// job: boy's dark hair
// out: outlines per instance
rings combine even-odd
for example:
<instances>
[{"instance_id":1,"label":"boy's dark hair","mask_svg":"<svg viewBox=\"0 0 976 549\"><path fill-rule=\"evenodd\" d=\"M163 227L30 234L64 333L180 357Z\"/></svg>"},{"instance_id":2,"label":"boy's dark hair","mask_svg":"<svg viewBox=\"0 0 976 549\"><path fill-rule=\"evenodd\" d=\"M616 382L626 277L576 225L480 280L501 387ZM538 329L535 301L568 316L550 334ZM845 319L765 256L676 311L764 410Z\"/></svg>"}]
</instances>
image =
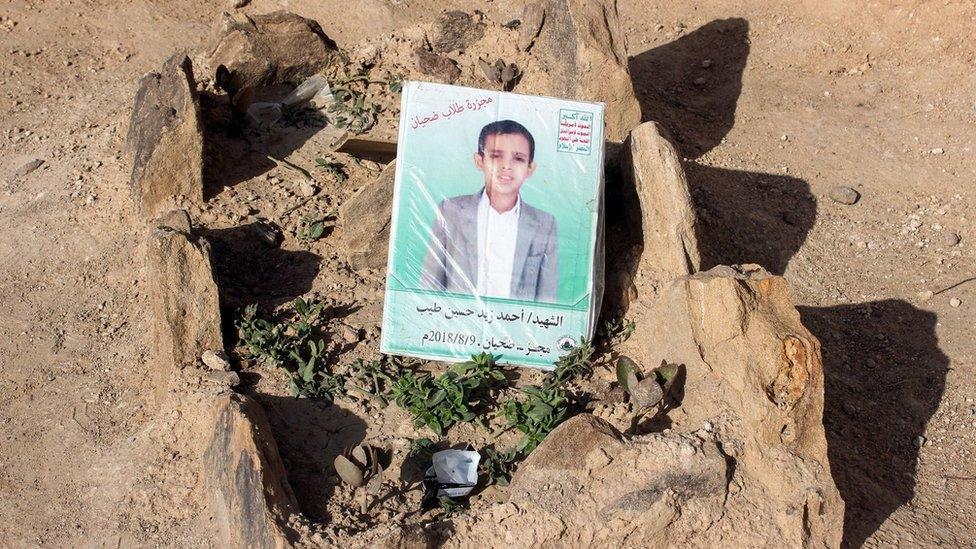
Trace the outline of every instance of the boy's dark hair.
<instances>
[{"instance_id":1,"label":"boy's dark hair","mask_svg":"<svg viewBox=\"0 0 976 549\"><path fill-rule=\"evenodd\" d=\"M521 124L512 120L503 120L490 123L483 127L480 133L478 143L478 154L484 156L484 149L488 135L511 134L523 135L527 140L529 144L529 160L531 163L534 159L535 142L532 134Z\"/></svg>"}]
</instances>

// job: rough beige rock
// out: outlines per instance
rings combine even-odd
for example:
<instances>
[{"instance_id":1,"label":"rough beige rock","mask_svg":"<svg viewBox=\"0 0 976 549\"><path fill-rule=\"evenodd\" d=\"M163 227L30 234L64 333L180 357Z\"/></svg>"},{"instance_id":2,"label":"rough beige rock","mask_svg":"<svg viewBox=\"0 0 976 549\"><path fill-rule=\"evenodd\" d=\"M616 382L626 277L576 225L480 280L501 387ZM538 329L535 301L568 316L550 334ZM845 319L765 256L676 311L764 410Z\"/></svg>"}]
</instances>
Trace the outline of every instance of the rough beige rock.
<instances>
[{"instance_id":1,"label":"rough beige rock","mask_svg":"<svg viewBox=\"0 0 976 549\"><path fill-rule=\"evenodd\" d=\"M651 434L625 441L607 422L583 413L569 420L554 430L520 467L509 488L509 502L491 509L492 517L478 517L458 524L447 545L461 547L475 545L482 539L499 535L517 547L586 546L611 547L694 546L699 531L709 528L721 519L728 494L728 462L717 441L706 434ZM500 513L502 521L493 521Z\"/></svg>"},{"instance_id":2,"label":"rough beige rock","mask_svg":"<svg viewBox=\"0 0 976 549\"><path fill-rule=\"evenodd\" d=\"M635 547L840 547L844 507L830 473L823 423L823 374L818 341L802 326L784 280L753 266L719 268L675 280L664 289L652 308L653 317L621 349L649 369L663 359L685 365L676 397L681 403L669 411L670 430L623 439L608 423L589 415L576 416L554 430L523 464L511 482L509 500L458 520L446 546L467 547L499 542L512 547L620 546Z\"/></svg>"},{"instance_id":3,"label":"rough beige rock","mask_svg":"<svg viewBox=\"0 0 976 549\"><path fill-rule=\"evenodd\" d=\"M209 371L204 374L204 379L220 386L229 387L235 387L242 382L238 373L234 371Z\"/></svg>"},{"instance_id":4,"label":"rough beige rock","mask_svg":"<svg viewBox=\"0 0 976 549\"><path fill-rule=\"evenodd\" d=\"M485 24L481 22L479 16L470 14L463 11L453 10L441 14L435 22L431 33L430 42L433 52L438 53L445 53L453 51L464 50L482 38L485 33Z\"/></svg>"},{"instance_id":5,"label":"rough beige rock","mask_svg":"<svg viewBox=\"0 0 976 549\"><path fill-rule=\"evenodd\" d=\"M175 369L196 365L203 352L210 349L223 349L218 291L213 275L210 247L207 241L183 229L189 225L187 213L169 213L166 218L181 228L160 224L151 234L147 248L147 268L152 306L155 349L154 371L158 400L165 394Z\"/></svg>"},{"instance_id":6,"label":"rough beige rock","mask_svg":"<svg viewBox=\"0 0 976 549\"><path fill-rule=\"evenodd\" d=\"M208 349L202 354L201 359L204 364L210 369L214 371L231 371L231 366L228 355L222 350L216 350Z\"/></svg>"},{"instance_id":7,"label":"rough beige rock","mask_svg":"<svg viewBox=\"0 0 976 549\"><path fill-rule=\"evenodd\" d=\"M209 64L214 70L222 64L230 71L230 77L226 85L232 95L245 88L286 82L303 80L325 68L339 52L336 44L323 31L317 22L286 11L277 11L269 13L256 15L222 13L212 32Z\"/></svg>"},{"instance_id":8,"label":"rough beige rock","mask_svg":"<svg viewBox=\"0 0 976 549\"><path fill-rule=\"evenodd\" d=\"M157 228L169 228L187 234L191 234L192 230L192 224L188 211L181 209L175 209L162 214L153 221Z\"/></svg>"},{"instance_id":9,"label":"rough beige rock","mask_svg":"<svg viewBox=\"0 0 976 549\"><path fill-rule=\"evenodd\" d=\"M417 69L422 73L432 78L432 81L449 84L453 84L461 74L461 72L455 61L446 56L428 51L422 47L417 47L414 52L414 55Z\"/></svg>"},{"instance_id":10,"label":"rough beige rock","mask_svg":"<svg viewBox=\"0 0 976 549\"><path fill-rule=\"evenodd\" d=\"M519 37L519 41L526 49L531 45L531 54L517 88L518 93L539 94L580 100L604 102L606 106L605 116L606 138L618 142L623 141L631 129L641 122L640 106L635 95L628 67L628 60L614 0L545 0L539 3L543 9L540 15L538 7L526 7L527 26L535 26L541 19L541 28L533 39L533 30L527 30L525 37Z\"/></svg>"},{"instance_id":11,"label":"rough beige rock","mask_svg":"<svg viewBox=\"0 0 976 549\"><path fill-rule=\"evenodd\" d=\"M273 548L291 547L296 536L287 526L289 516L299 511L268 422L260 405L251 398L234 393L219 396L215 408L213 437L204 456L203 471L207 489L211 492L219 537L219 545L225 547Z\"/></svg>"},{"instance_id":12,"label":"rough beige rock","mask_svg":"<svg viewBox=\"0 0 976 549\"><path fill-rule=\"evenodd\" d=\"M734 481L740 488L727 507L727 518L743 525L736 545L763 544L762 540L780 539L787 546L840 546L844 506L830 474L823 421L824 379L819 341L802 325L785 280L754 265L715 268L676 280L663 290L628 345L634 349L623 349L644 364L653 365L663 360L685 364L687 374L680 416L674 428L692 428L722 415L730 419L729 431L723 436L736 463Z\"/></svg>"},{"instance_id":13,"label":"rough beige rock","mask_svg":"<svg viewBox=\"0 0 976 549\"><path fill-rule=\"evenodd\" d=\"M390 231L395 171L395 161L389 163L375 179L360 189L342 204L339 211L339 219L341 230L338 249L346 251L348 261L356 269L383 269L386 265Z\"/></svg>"},{"instance_id":14,"label":"rough beige rock","mask_svg":"<svg viewBox=\"0 0 976 549\"><path fill-rule=\"evenodd\" d=\"M147 219L173 207L180 196L197 203L203 203L203 135L200 111L191 62L185 54L180 53L168 58L160 72L149 73L142 77L135 99L126 140L126 152L131 164L130 184L136 211Z\"/></svg>"},{"instance_id":15,"label":"rough beige rock","mask_svg":"<svg viewBox=\"0 0 976 549\"><path fill-rule=\"evenodd\" d=\"M539 33L544 22L545 14L544 8L542 4L537 2L531 2L524 6L519 30L518 41L518 46L521 51L529 51Z\"/></svg>"},{"instance_id":16,"label":"rough beige rock","mask_svg":"<svg viewBox=\"0 0 976 549\"><path fill-rule=\"evenodd\" d=\"M676 278L696 272L700 269L700 258L695 230L695 214L687 180L678 152L654 122L646 122L635 128L630 134L624 145L624 168L625 184L632 186L636 194L640 217L631 221L638 222L641 229L643 248L634 279L635 284L644 287L657 287Z\"/></svg>"}]
</instances>

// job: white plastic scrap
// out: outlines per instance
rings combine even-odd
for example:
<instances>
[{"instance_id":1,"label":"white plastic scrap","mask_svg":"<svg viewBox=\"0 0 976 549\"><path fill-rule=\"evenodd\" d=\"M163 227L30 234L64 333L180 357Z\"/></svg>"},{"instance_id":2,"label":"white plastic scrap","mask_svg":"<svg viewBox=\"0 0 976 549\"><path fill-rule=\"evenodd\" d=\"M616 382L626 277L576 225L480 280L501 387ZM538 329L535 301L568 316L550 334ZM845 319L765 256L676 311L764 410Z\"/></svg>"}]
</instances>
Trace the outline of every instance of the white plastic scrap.
<instances>
[{"instance_id":1,"label":"white plastic scrap","mask_svg":"<svg viewBox=\"0 0 976 549\"><path fill-rule=\"evenodd\" d=\"M435 480L438 486L437 497L445 496L454 498L466 496L474 489L478 480L478 467L480 460L480 454L475 451L466 451L449 449L434 453L432 459L433 465L426 471L426 479ZM446 485L454 487L439 487L442 485Z\"/></svg>"},{"instance_id":2,"label":"white plastic scrap","mask_svg":"<svg viewBox=\"0 0 976 549\"><path fill-rule=\"evenodd\" d=\"M282 103L287 106L293 106L311 101L315 107L319 107L333 101L334 99L328 81L324 75L317 74L308 78L304 81L283 99Z\"/></svg>"},{"instance_id":3,"label":"white plastic scrap","mask_svg":"<svg viewBox=\"0 0 976 549\"><path fill-rule=\"evenodd\" d=\"M283 117L283 109L281 103L263 102L254 102L248 109L247 113L254 123L259 127L266 128L271 126Z\"/></svg>"}]
</instances>

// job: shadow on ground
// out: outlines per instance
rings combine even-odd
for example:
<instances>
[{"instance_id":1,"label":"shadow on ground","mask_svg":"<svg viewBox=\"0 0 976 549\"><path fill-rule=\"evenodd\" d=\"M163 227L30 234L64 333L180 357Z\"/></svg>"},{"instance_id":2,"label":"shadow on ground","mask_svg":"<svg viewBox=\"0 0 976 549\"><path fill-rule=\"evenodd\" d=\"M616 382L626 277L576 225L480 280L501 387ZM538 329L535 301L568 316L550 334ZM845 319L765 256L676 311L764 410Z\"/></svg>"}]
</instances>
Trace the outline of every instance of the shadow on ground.
<instances>
[{"instance_id":1,"label":"shadow on ground","mask_svg":"<svg viewBox=\"0 0 976 549\"><path fill-rule=\"evenodd\" d=\"M223 189L268 172L278 165L273 159L284 159L325 127L325 120L321 115L311 110L300 109L289 113L270 129L256 129L252 122L247 121L246 115L235 114L227 95L204 92L200 96L205 131L204 198L209 199L220 193ZM256 101L279 101L291 90L290 86L282 85L260 89Z\"/></svg>"},{"instance_id":2,"label":"shadow on ground","mask_svg":"<svg viewBox=\"0 0 976 549\"><path fill-rule=\"evenodd\" d=\"M254 398L261 404L267 415L285 467L301 511L309 519L316 522L328 522L326 504L335 491L333 464L335 457L343 452L345 448L360 444L365 438L367 426L364 420L353 413L322 401L260 394L254 394Z\"/></svg>"},{"instance_id":3,"label":"shadow on ground","mask_svg":"<svg viewBox=\"0 0 976 549\"><path fill-rule=\"evenodd\" d=\"M742 75L747 63L750 47L748 38L749 24L745 19L732 18L710 22L669 43L650 49L629 59L629 67L636 95L641 107L643 120L654 120L669 130L680 153L686 158L697 158L719 145L734 125L736 105L742 88Z\"/></svg>"},{"instance_id":4,"label":"shadow on ground","mask_svg":"<svg viewBox=\"0 0 976 549\"><path fill-rule=\"evenodd\" d=\"M224 229L200 229L200 233L213 245L214 272L220 295L222 307L230 311L235 311L251 303L258 303L263 307L270 310L310 291L320 268L321 257L311 252L284 250L266 240L275 234L275 228L268 224L257 222Z\"/></svg>"},{"instance_id":5,"label":"shadow on ground","mask_svg":"<svg viewBox=\"0 0 976 549\"><path fill-rule=\"evenodd\" d=\"M899 299L830 307L799 307L804 324L821 340L825 375L825 402L824 417L832 475L846 504L844 545L858 548L898 507L909 502L913 494L919 449L914 443L938 407L944 390L949 361L939 348L935 330L937 318L934 313L921 310Z\"/></svg>"}]
</instances>

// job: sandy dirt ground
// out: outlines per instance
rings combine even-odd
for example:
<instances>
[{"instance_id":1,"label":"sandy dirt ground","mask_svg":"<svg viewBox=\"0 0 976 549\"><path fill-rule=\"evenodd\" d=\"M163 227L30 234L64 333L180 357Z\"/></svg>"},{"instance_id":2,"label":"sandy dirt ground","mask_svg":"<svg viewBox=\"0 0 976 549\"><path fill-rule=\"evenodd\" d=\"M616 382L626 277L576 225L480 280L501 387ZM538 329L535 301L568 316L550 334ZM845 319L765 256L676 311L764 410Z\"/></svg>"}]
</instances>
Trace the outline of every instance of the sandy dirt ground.
<instances>
[{"instance_id":1,"label":"sandy dirt ground","mask_svg":"<svg viewBox=\"0 0 976 549\"><path fill-rule=\"evenodd\" d=\"M976 252L976 3L963 1L645 2L621 0L618 5L642 116L668 127L684 157L702 230L703 267L751 261L788 278L805 324L822 340L826 380L824 417L833 477L847 505L844 542L851 546L969 546L976 534ZM153 429L148 358L151 347L142 246L149 228L133 214L123 145L137 80L178 49L200 50L222 5L181 0L147 1L0 1L0 404L0 546L207 546L206 513L200 506L195 465L178 428ZM349 272L328 238L303 249L288 237L279 254L260 266L235 295L270 307L310 293L345 311L328 326L338 334L356 333L338 353L350 357L377 354L383 276ZM340 409L298 403L282 396L281 379L267 374L256 387L280 386L262 395L304 513L315 522L333 516L321 502L339 491L316 484L328 475L306 458L342 449L325 434L349 429L344 438L413 436L407 417L391 413L372 426ZM315 19L343 49L431 19L443 8L479 9L502 24L521 15L517 2L255 1L245 9L258 13L284 8ZM289 172L271 169L214 197L205 217L219 242L222 221L287 204L294 192L273 199L260 195L274 176L288 182ZM372 171L357 165L349 184L323 188L323 212L342 202ZM851 186L862 196L854 206L836 203L829 192L838 185ZM310 138L298 156L313 159L317 142ZM218 276L236 270L227 261L217 264ZM376 520L397 520L394 508ZM161 410L177 421L185 411ZM228 211L254 200L243 212Z\"/></svg>"}]
</instances>

